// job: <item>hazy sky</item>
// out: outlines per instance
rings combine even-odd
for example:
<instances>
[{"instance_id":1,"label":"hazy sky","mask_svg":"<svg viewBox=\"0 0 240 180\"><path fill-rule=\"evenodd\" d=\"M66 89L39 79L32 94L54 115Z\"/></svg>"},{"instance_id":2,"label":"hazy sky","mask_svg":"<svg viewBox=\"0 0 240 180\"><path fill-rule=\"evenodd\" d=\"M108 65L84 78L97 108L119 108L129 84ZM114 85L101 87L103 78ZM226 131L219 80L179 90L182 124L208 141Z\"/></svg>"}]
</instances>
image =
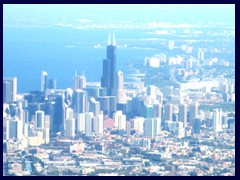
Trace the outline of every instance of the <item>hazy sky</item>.
<instances>
[{"instance_id":1,"label":"hazy sky","mask_svg":"<svg viewBox=\"0 0 240 180\"><path fill-rule=\"evenodd\" d=\"M55 23L66 23L71 21L75 22L80 19L79 23L88 23L112 21L124 21L137 22L154 21L161 22L182 23L217 22L217 23L221 22L233 24L235 23L235 5L228 5L224 4L220 5L187 5L183 4L177 5L145 5L147 4L139 5L92 5L82 4L78 5L72 4L66 5L58 4L60 5L53 4L27 5L23 4L17 5L5 4L3 7L3 13L4 27L11 26L22 26L26 25L39 26L53 25Z\"/></svg>"}]
</instances>

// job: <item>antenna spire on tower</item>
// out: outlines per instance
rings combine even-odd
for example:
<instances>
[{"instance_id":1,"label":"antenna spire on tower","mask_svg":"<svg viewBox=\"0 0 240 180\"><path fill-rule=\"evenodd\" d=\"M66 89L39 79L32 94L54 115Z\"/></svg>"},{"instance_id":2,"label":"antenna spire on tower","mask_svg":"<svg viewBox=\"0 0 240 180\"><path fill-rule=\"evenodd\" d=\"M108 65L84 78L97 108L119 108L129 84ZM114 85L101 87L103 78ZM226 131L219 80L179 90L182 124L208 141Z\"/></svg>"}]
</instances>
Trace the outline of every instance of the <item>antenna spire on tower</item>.
<instances>
[{"instance_id":1,"label":"antenna spire on tower","mask_svg":"<svg viewBox=\"0 0 240 180\"><path fill-rule=\"evenodd\" d=\"M77 70L75 70L75 78L77 75Z\"/></svg>"},{"instance_id":2,"label":"antenna spire on tower","mask_svg":"<svg viewBox=\"0 0 240 180\"><path fill-rule=\"evenodd\" d=\"M85 77L84 70L83 71L82 76Z\"/></svg>"},{"instance_id":3,"label":"antenna spire on tower","mask_svg":"<svg viewBox=\"0 0 240 180\"><path fill-rule=\"evenodd\" d=\"M113 41L112 45L115 46L116 46L116 43L115 34L113 30Z\"/></svg>"},{"instance_id":4,"label":"antenna spire on tower","mask_svg":"<svg viewBox=\"0 0 240 180\"><path fill-rule=\"evenodd\" d=\"M108 41L108 45L112 44L111 43L111 39L110 34L109 32Z\"/></svg>"}]
</instances>

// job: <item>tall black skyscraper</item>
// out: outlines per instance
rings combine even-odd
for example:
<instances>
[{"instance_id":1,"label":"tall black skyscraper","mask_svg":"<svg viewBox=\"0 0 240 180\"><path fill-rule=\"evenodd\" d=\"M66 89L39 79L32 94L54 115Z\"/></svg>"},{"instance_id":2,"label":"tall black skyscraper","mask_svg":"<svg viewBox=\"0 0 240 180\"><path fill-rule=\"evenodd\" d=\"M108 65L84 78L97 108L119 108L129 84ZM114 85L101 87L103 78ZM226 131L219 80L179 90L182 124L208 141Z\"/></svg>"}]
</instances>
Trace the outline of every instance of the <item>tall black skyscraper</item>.
<instances>
[{"instance_id":1,"label":"tall black skyscraper","mask_svg":"<svg viewBox=\"0 0 240 180\"><path fill-rule=\"evenodd\" d=\"M51 133L55 134L56 133L64 130L65 118L65 111L64 94L62 93L53 93L48 96L48 100L46 114L49 115L50 115L50 127L52 124L51 130L50 128Z\"/></svg>"},{"instance_id":2,"label":"tall black skyscraper","mask_svg":"<svg viewBox=\"0 0 240 180\"><path fill-rule=\"evenodd\" d=\"M114 94L114 89L116 85L115 79L116 67L116 43L114 33L113 36L113 40L111 45L110 34L109 35L107 49L107 58L103 60L103 75L101 79L101 87L106 88L107 90L107 94L108 96L112 96L116 94Z\"/></svg>"}]
</instances>

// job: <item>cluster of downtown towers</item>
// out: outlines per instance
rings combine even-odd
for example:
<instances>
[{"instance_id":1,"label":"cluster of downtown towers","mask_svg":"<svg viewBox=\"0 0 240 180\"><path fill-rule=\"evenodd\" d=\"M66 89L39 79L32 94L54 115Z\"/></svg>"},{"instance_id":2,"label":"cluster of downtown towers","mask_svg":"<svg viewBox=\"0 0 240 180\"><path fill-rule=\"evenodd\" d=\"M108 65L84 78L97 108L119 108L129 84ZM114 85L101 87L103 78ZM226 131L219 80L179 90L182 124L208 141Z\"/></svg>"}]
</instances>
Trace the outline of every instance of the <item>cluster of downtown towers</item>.
<instances>
[{"instance_id":1,"label":"cluster of downtown towers","mask_svg":"<svg viewBox=\"0 0 240 180\"><path fill-rule=\"evenodd\" d=\"M56 133L66 131L66 118L78 119L80 113L92 112L94 116L101 115L106 115L112 118L114 113L118 110L122 110L124 112L126 109L126 99L123 84L123 73L120 71L116 72L116 42L114 34L113 35L112 41L109 33L107 49L107 57L103 61L103 74L101 78L101 87L95 86L86 86L86 80L84 73L80 76L75 73L73 90L69 88L66 90L62 90L56 89L56 80L51 78L48 82L47 72L42 71L41 78L41 91L32 91L28 94L24 95L24 100L22 101L20 106L23 111L23 121L26 123L30 123L36 120L37 126L41 127L42 121L38 123L38 120L42 119L44 115L48 115L50 132L53 137ZM13 117L19 115L19 106L17 100L17 78L15 77L11 78L5 77L3 79L3 103L9 104L9 114ZM85 121L87 125L87 117Z\"/></svg>"}]
</instances>

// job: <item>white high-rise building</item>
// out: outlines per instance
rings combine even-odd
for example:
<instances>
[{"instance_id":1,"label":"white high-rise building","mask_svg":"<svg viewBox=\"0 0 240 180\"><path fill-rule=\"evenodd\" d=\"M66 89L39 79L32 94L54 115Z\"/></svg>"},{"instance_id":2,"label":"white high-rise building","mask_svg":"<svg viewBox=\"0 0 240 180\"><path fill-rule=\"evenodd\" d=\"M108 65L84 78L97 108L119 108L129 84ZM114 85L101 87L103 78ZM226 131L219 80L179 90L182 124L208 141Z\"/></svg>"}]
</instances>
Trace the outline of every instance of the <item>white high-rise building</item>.
<instances>
[{"instance_id":1,"label":"white high-rise building","mask_svg":"<svg viewBox=\"0 0 240 180\"><path fill-rule=\"evenodd\" d=\"M65 127L66 127L65 131L65 135L68 137L74 138L75 136L75 122L73 110L74 109L68 108L66 110L66 119L65 124L66 122Z\"/></svg>"},{"instance_id":2,"label":"white high-rise building","mask_svg":"<svg viewBox=\"0 0 240 180\"><path fill-rule=\"evenodd\" d=\"M183 122L183 127L186 128L187 126L187 104L180 104L179 107L179 114L178 118L179 116L179 121Z\"/></svg>"},{"instance_id":3,"label":"white high-rise building","mask_svg":"<svg viewBox=\"0 0 240 180\"><path fill-rule=\"evenodd\" d=\"M141 134L144 132L144 124L145 118L141 117L137 117L133 119L133 126L134 130Z\"/></svg>"},{"instance_id":4,"label":"white high-rise building","mask_svg":"<svg viewBox=\"0 0 240 180\"><path fill-rule=\"evenodd\" d=\"M91 99L90 97L89 106L89 111L94 113L95 116L99 115L100 113L101 115L100 108L100 102L95 100L96 99L92 97Z\"/></svg>"},{"instance_id":5,"label":"white high-rise building","mask_svg":"<svg viewBox=\"0 0 240 180\"><path fill-rule=\"evenodd\" d=\"M91 112L86 112L85 115L85 135L88 136L92 136L93 134L93 120L94 114Z\"/></svg>"},{"instance_id":6,"label":"white high-rise building","mask_svg":"<svg viewBox=\"0 0 240 180\"><path fill-rule=\"evenodd\" d=\"M117 103L125 103L126 101L126 95L124 89L124 77L123 72L119 71L116 74L116 91Z\"/></svg>"},{"instance_id":7,"label":"white high-rise building","mask_svg":"<svg viewBox=\"0 0 240 180\"><path fill-rule=\"evenodd\" d=\"M86 78L84 74L84 71L82 75L82 76L77 75L77 71L75 74L74 81L74 90L81 89L87 88L86 87Z\"/></svg>"},{"instance_id":8,"label":"white high-rise building","mask_svg":"<svg viewBox=\"0 0 240 180\"><path fill-rule=\"evenodd\" d=\"M94 123L95 131L96 135L103 134L103 113L101 110L101 114L97 115L95 119L95 125Z\"/></svg>"},{"instance_id":9,"label":"white high-rise building","mask_svg":"<svg viewBox=\"0 0 240 180\"><path fill-rule=\"evenodd\" d=\"M147 87L147 95L154 99L156 98L156 86L151 86L153 85Z\"/></svg>"},{"instance_id":10,"label":"white high-rise building","mask_svg":"<svg viewBox=\"0 0 240 180\"><path fill-rule=\"evenodd\" d=\"M222 130L222 109L214 109L213 114L213 128L215 133L223 131Z\"/></svg>"},{"instance_id":11,"label":"white high-rise building","mask_svg":"<svg viewBox=\"0 0 240 180\"><path fill-rule=\"evenodd\" d=\"M77 125L76 123L77 129L76 127L77 131L85 132L85 113L79 113L77 119Z\"/></svg>"},{"instance_id":12,"label":"white high-rise building","mask_svg":"<svg viewBox=\"0 0 240 180\"><path fill-rule=\"evenodd\" d=\"M126 115L122 114L122 111L116 111L113 115L114 125L117 129L118 127L118 130L122 130L126 131Z\"/></svg>"},{"instance_id":13,"label":"white high-rise building","mask_svg":"<svg viewBox=\"0 0 240 180\"><path fill-rule=\"evenodd\" d=\"M69 118L71 119L66 119L65 123L66 121L66 126L65 135L68 137L74 138L75 136L75 119L73 118Z\"/></svg>"},{"instance_id":14,"label":"white high-rise building","mask_svg":"<svg viewBox=\"0 0 240 180\"><path fill-rule=\"evenodd\" d=\"M75 118L74 117L73 109L69 108L67 108L65 114L66 112L66 117L64 118L69 119Z\"/></svg>"}]
</instances>

